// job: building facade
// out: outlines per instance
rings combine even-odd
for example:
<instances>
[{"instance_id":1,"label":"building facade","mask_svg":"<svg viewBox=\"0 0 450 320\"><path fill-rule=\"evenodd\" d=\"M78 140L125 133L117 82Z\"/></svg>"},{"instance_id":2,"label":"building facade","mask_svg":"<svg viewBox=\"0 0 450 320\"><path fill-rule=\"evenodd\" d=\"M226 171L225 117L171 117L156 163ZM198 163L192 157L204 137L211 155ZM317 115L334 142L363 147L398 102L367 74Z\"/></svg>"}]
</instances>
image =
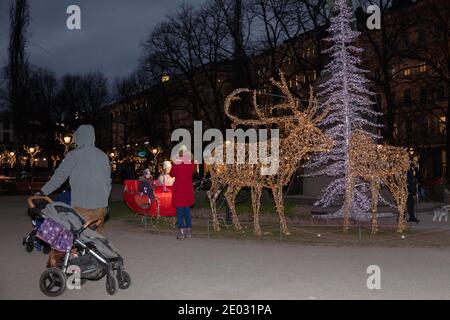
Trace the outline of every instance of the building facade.
<instances>
[{"instance_id":1,"label":"building facade","mask_svg":"<svg viewBox=\"0 0 450 320\"><path fill-rule=\"evenodd\" d=\"M14 142L14 136L13 119L11 114L7 112L0 112L0 152L4 150L12 150L12 149Z\"/></svg>"}]
</instances>

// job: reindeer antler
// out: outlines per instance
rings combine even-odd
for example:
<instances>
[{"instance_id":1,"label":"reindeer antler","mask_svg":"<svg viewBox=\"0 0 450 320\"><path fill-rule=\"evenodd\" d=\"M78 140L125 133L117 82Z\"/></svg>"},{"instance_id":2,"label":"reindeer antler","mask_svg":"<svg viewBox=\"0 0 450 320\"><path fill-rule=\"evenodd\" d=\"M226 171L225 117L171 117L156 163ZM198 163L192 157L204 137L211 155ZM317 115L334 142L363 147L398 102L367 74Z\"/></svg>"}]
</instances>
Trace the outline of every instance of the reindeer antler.
<instances>
[{"instance_id":1,"label":"reindeer antler","mask_svg":"<svg viewBox=\"0 0 450 320\"><path fill-rule=\"evenodd\" d=\"M284 74L280 69L279 71L280 77L280 81L277 81L273 78L270 79L270 81L274 86L278 87L287 100L287 102L282 102L270 108L272 114L273 110L278 109L291 110L295 115L300 116L300 113L296 106L296 99L291 93Z\"/></svg>"},{"instance_id":2,"label":"reindeer antler","mask_svg":"<svg viewBox=\"0 0 450 320\"><path fill-rule=\"evenodd\" d=\"M325 119L328 115L330 111L330 106L327 106L323 112L319 115L317 115L318 105L318 101L316 97L314 95L314 91L312 87L310 85L309 102L308 106L305 112L305 113L309 121L310 121L315 125L319 123Z\"/></svg>"},{"instance_id":3,"label":"reindeer antler","mask_svg":"<svg viewBox=\"0 0 450 320\"><path fill-rule=\"evenodd\" d=\"M250 90L246 88L240 88L235 90L228 95L225 100L224 107L224 111L225 113L233 123L238 123L242 120L235 116L230 113L230 107L232 102L241 100L241 99L238 95L244 92L250 92Z\"/></svg>"},{"instance_id":4,"label":"reindeer antler","mask_svg":"<svg viewBox=\"0 0 450 320\"><path fill-rule=\"evenodd\" d=\"M277 81L273 78L269 79L274 86L278 87L286 100L269 108L272 115L273 110L290 110L292 115L276 117L268 117L264 115L257 101L257 91L244 88L234 90L225 100L225 114L229 117L232 122L232 126L235 127L238 125L259 125L280 123L284 123L288 121L294 121L292 116L293 115L302 121L310 122L315 125L323 120L329 113L329 107L317 117L317 107L318 103L312 87L310 87L309 100L308 106L304 112L301 111L297 108L296 99L290 91L284 74L280 69L280 81ZM248 93L253 91L252 102L258 119L242 119L230 113L230 108L233 101L242 100L239 96L242 93Z\"/></svg>"},{"instance_id":5,"label":"reindeer antler","mask_svg":"<svg viewBox=\"0 0 450 320\"><path fill-rule=\"evenodd\" d=\"M232 126L233 128L240 124L241 125L259 125L279 123L289 121L291 117L266 117L261 110L257 102L257 91L244 88L240 88L233 91L225 100L224 112L229 118L232 122ZM258 119L242 119L230 113L230 109L232 101L238 101L242 99L238 96L242 93L247 93L249 92L253 92L252 98L253 106L258 117Z\"/></svg>"}]
</instances>

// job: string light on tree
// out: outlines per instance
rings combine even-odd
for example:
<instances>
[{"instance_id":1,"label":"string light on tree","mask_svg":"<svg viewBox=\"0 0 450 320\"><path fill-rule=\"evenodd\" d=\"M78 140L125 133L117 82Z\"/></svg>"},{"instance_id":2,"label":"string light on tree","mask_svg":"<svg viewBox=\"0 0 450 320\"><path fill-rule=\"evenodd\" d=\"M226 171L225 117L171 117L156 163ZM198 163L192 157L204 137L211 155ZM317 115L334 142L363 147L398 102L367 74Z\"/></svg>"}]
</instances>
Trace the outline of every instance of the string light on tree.
<instances>
[{"instance_id":1,"label":"string light on tree","mask_svg":"<svg viewBox=\"0 0 450 320\"><path fill-rule=\"evenodd\" d=\"M4 163L12 168L15 166L16 162L16 153L13 151L4 151L4 152L0 154L0 165Z\"/></svg>"},{"instance_id":2,"label":"string light on tree","mask_svg":"<svg viewBox=\"0 0 450 320\"><path fill-rule=\"evenodd\" d=\"M53 168L56 168L57 164L61 159L59 156L60 155L53 155L51 156L52 164Z\"/></svg>"},{"instance_id":3,"label":"string light on tree","mask_svg":"<svg viewBox=\"0 0 450 320\"><path fill-rule=\"evenodd\" d=\"M41 147L36 145L37 146L23 146L24 150L28 153L30 162L30 166L33 167L36 161L35 157L42 151Z\"/></svg>"},{"instance_id":4,"label":"string light on tree","mask_svg":"<svg viewBox=\"0 0 450 320\"><path fill-rule=\"evenodd\" d=\"M62 145L63 145L65 149L64 154L65 155L67 154L71 147L73 147L75 143L74 140L73 136L72 134L64 135L64 136L61 134L56 134L55 139Z\"/></svg>"}]
</instances>

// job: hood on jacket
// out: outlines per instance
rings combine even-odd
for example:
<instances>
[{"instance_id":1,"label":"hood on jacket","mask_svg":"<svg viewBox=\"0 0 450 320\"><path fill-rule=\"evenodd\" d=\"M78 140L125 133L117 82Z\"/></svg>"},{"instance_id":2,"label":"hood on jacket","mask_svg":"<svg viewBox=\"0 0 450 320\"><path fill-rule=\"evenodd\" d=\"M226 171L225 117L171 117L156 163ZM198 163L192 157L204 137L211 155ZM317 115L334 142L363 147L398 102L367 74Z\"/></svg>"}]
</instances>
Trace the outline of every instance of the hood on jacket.
<instances>
[{"instance_id":1,"label":"hood on jacket","mask_svg":"<svg viewBox=\"0 0 450 320\"><path fill-rule=\"evenodd\" d=\"M91 125L82 125L74 132L74 136L75 144L76 142L78 148L86 146L94 146L95 144L95 131L93 126Z\"/></svg>"}]
</instances>

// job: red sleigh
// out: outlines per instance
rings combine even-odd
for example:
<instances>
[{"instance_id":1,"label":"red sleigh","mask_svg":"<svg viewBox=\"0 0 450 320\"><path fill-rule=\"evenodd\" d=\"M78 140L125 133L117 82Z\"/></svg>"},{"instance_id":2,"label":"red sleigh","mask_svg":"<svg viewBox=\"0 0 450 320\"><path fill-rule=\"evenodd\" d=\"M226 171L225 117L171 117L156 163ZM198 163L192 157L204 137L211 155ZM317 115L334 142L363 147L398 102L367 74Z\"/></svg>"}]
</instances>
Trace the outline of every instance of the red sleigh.
<instances>
[{"instance_id":1,"label":"red sleigh","mask_svg":"<svg viewBox=\"0 0 450 320\"><path fill-rule=\"evenodd\" d=\"M157 186L156 181L154 181L154 189L155 199L149 206L149 197L146 195L142 195L139 191L139 181L135 180L125 180L123 196L124 201L131 210L138 215L153 217L172 217L176 216L176 209L172 205L172 187Z\"/></svg>"}]
</instances>

